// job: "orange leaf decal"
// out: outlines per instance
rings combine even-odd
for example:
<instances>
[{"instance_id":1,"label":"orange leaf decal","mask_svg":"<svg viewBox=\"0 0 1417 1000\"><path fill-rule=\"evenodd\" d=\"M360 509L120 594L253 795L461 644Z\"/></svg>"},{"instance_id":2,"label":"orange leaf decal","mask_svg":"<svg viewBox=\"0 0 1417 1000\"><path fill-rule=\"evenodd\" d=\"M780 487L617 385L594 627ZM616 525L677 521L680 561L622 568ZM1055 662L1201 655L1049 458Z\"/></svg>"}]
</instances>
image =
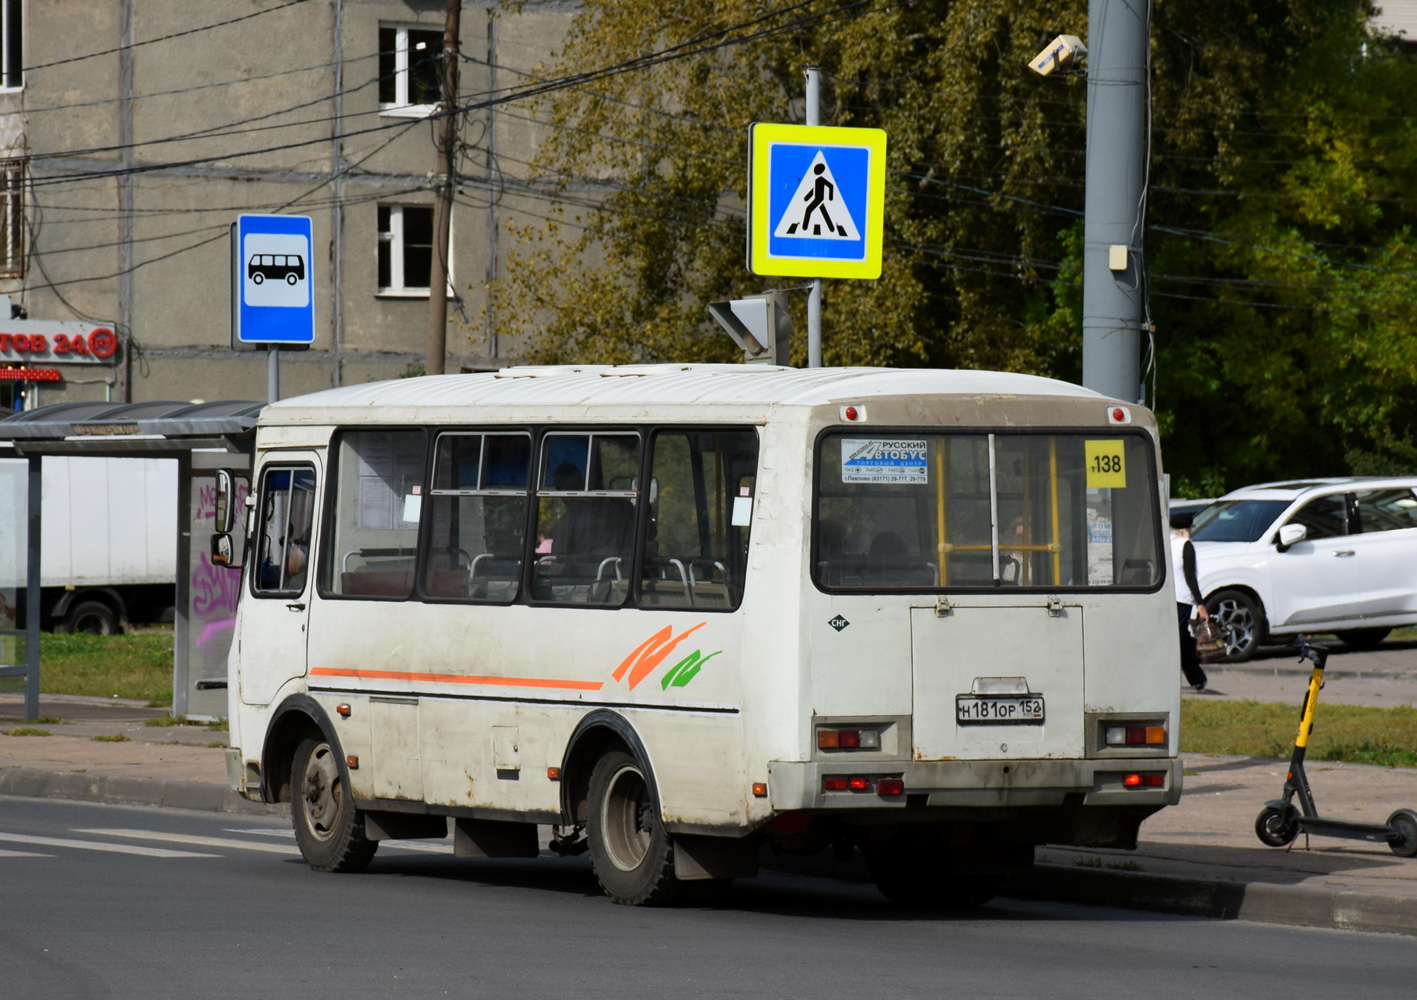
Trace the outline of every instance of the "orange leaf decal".
<instances>
[{"instance_id":1,"label":"orange leaf decal","mask_svg":"<svg viewBox=\"0 0 1417 1000\"><path fill-rule=\"evenodd\" d=\"M655 647L669 638L672 633L672 626L665 626L662 630L656 633L630 653L615 671L612 676L615 681L620 681L631 664L643 655L651 651Z\"/></svg>"}]
</instances>

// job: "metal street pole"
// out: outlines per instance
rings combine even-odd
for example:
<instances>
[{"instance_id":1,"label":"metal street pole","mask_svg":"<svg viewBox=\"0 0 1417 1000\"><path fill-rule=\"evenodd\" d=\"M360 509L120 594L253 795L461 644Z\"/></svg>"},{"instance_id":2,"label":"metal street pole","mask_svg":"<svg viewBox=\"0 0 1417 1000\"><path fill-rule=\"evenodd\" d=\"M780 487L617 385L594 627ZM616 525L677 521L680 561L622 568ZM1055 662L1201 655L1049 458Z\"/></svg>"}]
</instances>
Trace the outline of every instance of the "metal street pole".
<instances>
[{"instance_id":1,"label":"metal street pole","mask_svg":"<svg viewBox=\"0 0 1417 1000\"><path fill-rule=\"evenodd\" d=\"M271 342L268 346L268 369L267 373L268 393L268 402L273 403L279 401L279 350L275 344Z\"/></svg>"},{"instance_id":2,"label":"metal street pole","mask_svg":"<svg viewBox=\"0 0 1417 1000\"><path fill-rule=\"evenodd\" d=\"M822 278L811 278L809 282L808 309L808 368L822 367L821 316L821 300ZM807 67L806 72L806 126L820 126L819 87L820 74L817 67Z\"/></svg>"},{"instance_id":3,"label":"metal street pole","mask_svg":"<svg viewBox=\"0 0 1417 1000\"><path fill-rule=\"evenodd\" d=\"M1149 0L1089 0L1085 223L1082 385L1110 397L1136 401L1140 395L1140 330L1142 318L1142 288L1146 138L1148 90Z\"/></svg>"},{"instance_id":4,"label":"metal street pole","mask_svg":"<svg viewBox=\"0 0 1417 1000\"><path fill-rule=\"evenodd\" d=\"M461 0L448 0L440 74L442 86L440 109L445 113L439 124L437 179L435 198L433 246L430 286L429 326L426 349L425 372L430 375L443 374L446 350L447 267L450 251L450 218L452 205L457 116L454 112L457 99Z\"/></svg>"}]
</instances>

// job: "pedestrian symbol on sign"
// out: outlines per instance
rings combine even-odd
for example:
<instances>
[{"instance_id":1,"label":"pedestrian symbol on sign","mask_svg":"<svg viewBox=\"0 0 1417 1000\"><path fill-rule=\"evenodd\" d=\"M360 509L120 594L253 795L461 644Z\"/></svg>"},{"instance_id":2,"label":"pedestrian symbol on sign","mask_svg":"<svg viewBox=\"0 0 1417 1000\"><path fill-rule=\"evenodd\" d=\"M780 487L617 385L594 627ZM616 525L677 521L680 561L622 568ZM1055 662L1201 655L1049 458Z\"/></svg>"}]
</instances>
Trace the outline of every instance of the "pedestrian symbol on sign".
<instances>
[{"instance_id":1,"label":"pedestrian symbol on sign","mask_svg":"<svg viewBox=\"0 0 1417 1000\"><path fill-rule=\"evenodd\" d=\"M836 181L822 151L818 150L812 160L809 169L800 181L792 198L792 207L785 211L773 233L774 237L814 238L843 240L855 242L860 240L860 234L844 201L839 197Z\"/></svg>"}]
</instances>

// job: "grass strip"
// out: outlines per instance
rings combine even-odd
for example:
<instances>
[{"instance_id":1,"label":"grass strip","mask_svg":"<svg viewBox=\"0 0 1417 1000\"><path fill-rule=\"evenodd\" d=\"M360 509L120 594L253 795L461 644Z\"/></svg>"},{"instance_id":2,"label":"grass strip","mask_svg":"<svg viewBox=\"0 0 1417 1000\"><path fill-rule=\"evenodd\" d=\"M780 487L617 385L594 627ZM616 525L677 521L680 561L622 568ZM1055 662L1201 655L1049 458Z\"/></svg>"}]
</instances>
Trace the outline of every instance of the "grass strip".
<instances>
[{"instance_id":1,"label":"grass strip","mask_svg":"<svg viewBox=\"0 0 1417 1000\"><path fill-rule=\"evenodd\" d=\"M1298 707L1292 704L1198 699L1182 699L1180 745L1182 753L1195 753L1282 758L1290 756L1299 721ZM1307 754L1308 760L1358 763L1417 768L1417 708L1407 705L1390 708L1320 703Z\"/></svg>"},{"instance_id":2,"label":"grass strip","mask_svg":"<svg viewBox=\"0 0 1417 1000\"><path fill-rule=\"evenodd\" d=\"M128 635L42 634L40 684L41 693L142 699L163 706L171 705L172 699L174 637L171 631ZM24 677L0 678L0 691L24 691Z\"/></svg>"}]
</instances>

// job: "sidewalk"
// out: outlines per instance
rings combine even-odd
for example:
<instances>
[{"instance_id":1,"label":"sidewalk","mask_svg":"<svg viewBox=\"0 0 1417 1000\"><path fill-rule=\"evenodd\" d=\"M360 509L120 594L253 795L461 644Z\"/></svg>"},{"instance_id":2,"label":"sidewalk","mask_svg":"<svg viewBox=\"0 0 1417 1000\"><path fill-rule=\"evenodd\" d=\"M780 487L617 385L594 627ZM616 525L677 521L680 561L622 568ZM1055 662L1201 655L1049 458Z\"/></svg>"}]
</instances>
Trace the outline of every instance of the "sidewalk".
<instances>
[{"instance_id":1,"label":"sidewalk","mask_svg":"<svg viewBox=\"0 0 1417 1000\"><path fill-rule=\"evenodd\" d=\"M1289 850L1264 847L1253 833L1254 818L1266 801L1281 794L1287 761L1196 755L1185 758L1185 791L1180 805L1163 810L1142 824L1140 848L1135 852L1053 847L1038 848L1036 868L1010 882L1007 895L1059 899L1220 918L1417 934L1417 859L1398 859L1383 845L1315 837L1307 847L1302 838ZM166 714L131 701L42 696L41 715L65 721L38 724L50 737L0 735L0 795L65 798L198 809L288 814L288 809L248 802L227 789L223 750L226 734L195 726L146 726L145 721ZM1322 814L1382 823L1395 808L1417 808L1417 770L1315 762L1308 774ZM1222 692L1246 677L1272 684L1271 665L1217 672L1214 686ZM827 859L810 859L792 870L861 878L859 866L841 866ZM0 696L0 734L22 725L23 704L17 696ZM126 742L94 741L93 736L126 735ZM1266 687L1262 700L1281 700ZM1344 682L1340 677L1326 691L1326 697ZM1395 688L1382 693L1395 704Z\"/></svg>"}]
</instances>

